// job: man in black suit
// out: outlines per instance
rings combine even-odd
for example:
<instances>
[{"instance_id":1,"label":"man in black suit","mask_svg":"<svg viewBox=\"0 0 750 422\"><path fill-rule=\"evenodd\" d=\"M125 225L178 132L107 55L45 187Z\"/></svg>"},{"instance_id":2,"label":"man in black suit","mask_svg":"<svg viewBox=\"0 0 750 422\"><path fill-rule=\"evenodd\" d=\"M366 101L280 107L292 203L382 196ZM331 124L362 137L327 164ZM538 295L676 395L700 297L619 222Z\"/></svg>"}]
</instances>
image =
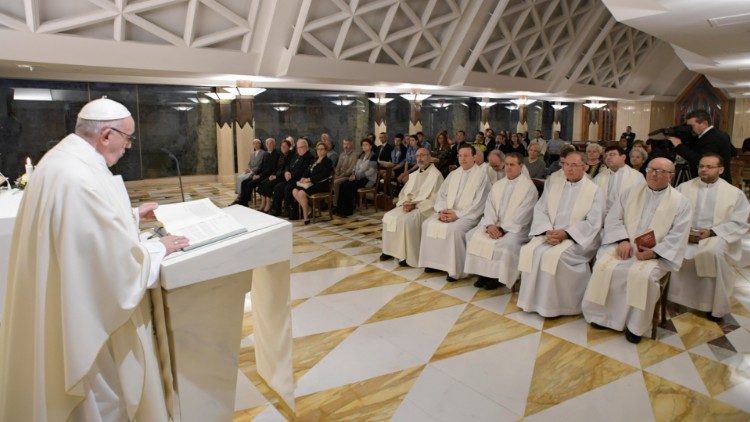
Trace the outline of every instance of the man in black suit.
<instances>
[{"instance_id":1,"label":"man in black suit","mask_svg":"<svg viewBox=\"0 0 750 422\"><path fill-rule=\"evenodd\" d=\"M698 163L703 155L709 152L719 154L723 159L725 171L720 176L731 184L731 170L730 166L731 158L736 155L736 150L730 140L729 135L713 127L710 114L704 110L696 110L687 115L686 124L690 125L694 134L697 136L697 140L688 144L684 143L680 138L672 137L668 137L675 147L676 154L681 156L688 162L692 176L694 177L698 174L697 169Z\"/></svg>"},{"instance_id":2,"label":"man in black suit","mask_svg":"<svg viewBox=\"0 0 750 422\"><path fill-rule=\"evenodd\" d=\"M631 126L626 126L626 129L621 136L621 138L624 137L627 139L627 148L631 148L635 139L636 139L636 135L632 130Z\"/></svg>"},{"instance_id":3,"label":"man in black suit","mask_svg":"<svg viewBox=\"0 0 750 422\"><path fill-rule=\"evenodd\" d=\"M390 162L391 158L391 153L393 150L393 145L388 142L388 138L386 132L381 132L378 137L380 144L377 148L377 154L376 152L377 161L385 161ZM403 141L403 135L399 134L401 138Z\"/></svg>"},{"instance_id":4,"label":"man in black suit","mask_svg":"<svg viewBox=\"0 0 750 422\"><path fill-rule=\"evenodd\" d=\"M281 213L282 201L283 201L288 211L289 220L295 220L299 218L298 213L298 208L292 195L292 191L306 170L311 166L315 159L309 150L309 145L306 139L298 138L296 145L296 155L292 158L284 175L286 182L277 184L274 188L273 197L273 207L270 214L278 217Z\"/></svg>"}]
</instances>

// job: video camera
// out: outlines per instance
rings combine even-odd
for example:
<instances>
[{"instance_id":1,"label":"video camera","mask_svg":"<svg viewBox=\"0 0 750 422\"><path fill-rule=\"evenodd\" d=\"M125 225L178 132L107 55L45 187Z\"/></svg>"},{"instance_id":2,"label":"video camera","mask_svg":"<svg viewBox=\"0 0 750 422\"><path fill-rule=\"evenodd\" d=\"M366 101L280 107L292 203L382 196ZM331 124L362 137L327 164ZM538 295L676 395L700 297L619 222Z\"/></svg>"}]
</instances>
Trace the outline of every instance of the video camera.
<instances>
[{"instance_id":1,"label":"video camera","mask_svg":"<svg viewBox=\"0 0 750 422\"><path fill-rule=\"evenodd\" d=\"M665 138L670 136L679 138L684 141L686 141L693 137L692 129L690 125L684 124L658 129L648 133L648 137L653 137L660 134L664 136Z\"/></svg>"}]
</instances>

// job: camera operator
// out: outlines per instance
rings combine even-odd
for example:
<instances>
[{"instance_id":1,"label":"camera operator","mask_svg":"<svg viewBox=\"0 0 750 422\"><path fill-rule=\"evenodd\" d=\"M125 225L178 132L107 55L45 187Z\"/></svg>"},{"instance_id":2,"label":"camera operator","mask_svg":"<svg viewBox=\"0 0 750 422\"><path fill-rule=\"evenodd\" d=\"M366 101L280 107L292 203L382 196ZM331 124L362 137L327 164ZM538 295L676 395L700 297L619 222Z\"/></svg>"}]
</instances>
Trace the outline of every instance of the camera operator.
<instances>
[{"instance_id":1,"label":"camera operator","mask_svg":"<svg viewBox=\"0 0 750 422\"><path fill-rule=\"evenodd\" d=\"M684 158L688 163L692 175L698 175L697 168L700 157L709 152L719 154L723 159L725 170L721 177L731 184L731 179L730 162L732 157L736 155L736 150L732 145L728 135L713 127L711 120L711 116L704 110L696 110L687 115L686 124L692 128L692 131L697 137L696 141L688 143L677 137L670 136L669 139L675 147L676 153Z\"/></svg>"}]
</instances>

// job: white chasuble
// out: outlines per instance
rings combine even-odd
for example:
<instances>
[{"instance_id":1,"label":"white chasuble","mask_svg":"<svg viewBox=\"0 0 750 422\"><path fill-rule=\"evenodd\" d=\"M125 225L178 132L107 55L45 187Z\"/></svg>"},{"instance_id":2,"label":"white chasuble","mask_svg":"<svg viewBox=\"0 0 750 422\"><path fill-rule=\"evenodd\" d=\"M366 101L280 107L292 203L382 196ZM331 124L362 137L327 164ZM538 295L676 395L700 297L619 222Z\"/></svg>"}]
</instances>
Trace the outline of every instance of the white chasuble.
<instances>
[{"instance_id":1,"label":"white chasuble","mask_svg":"<svg viewBox=\"0 0 750 422\"><path fill-rule=\"evenodd\" d=\"M87 142L75 135L69 135L43 157L32 176L22 202L14 230L8 281L7 303L0 332L0 420L16 421L79 420L166 420L167 416L151 330L148 298L144 299L151 272L151 254L139 242L137 225L121 178L112 176L101 156Z\"/></svg>"},{"instance_id":2,"label":"white chasuble","mask_svg":"<svg viewBox=\"0 0 750 422\"><path fill-rule=\"evenodd\" d=\"M606 201L606 209L609 210L614 202L618 199L620 194L633 186L645 184L645 179L641 173L626 165L614 172L609 169L602 170L593 180L603 191Z\"/></svg>"}]
</instances>

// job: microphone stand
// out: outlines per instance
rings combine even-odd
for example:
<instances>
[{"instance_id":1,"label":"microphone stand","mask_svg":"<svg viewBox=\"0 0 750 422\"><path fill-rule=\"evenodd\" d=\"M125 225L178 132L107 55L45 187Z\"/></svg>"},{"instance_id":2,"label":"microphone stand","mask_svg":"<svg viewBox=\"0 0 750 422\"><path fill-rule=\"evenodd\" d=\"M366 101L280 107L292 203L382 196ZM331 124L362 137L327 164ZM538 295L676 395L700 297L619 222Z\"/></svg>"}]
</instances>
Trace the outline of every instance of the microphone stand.
<instances>
[{"instance_id":1,"label":"microphone stand","mask_svg":"<svg viewBox=\"0 0 750 422\"><path fill-rule=\"evenodd\" d=\"M179 163L179 161L175 155L165 148L161 148L161 151L168 155L174 162L175 163L177 172L179 185L181 193L182 201L183 202L185 202L185 197L182 180L181 177L181 173Z\"/></svg>"}]
</instances>

